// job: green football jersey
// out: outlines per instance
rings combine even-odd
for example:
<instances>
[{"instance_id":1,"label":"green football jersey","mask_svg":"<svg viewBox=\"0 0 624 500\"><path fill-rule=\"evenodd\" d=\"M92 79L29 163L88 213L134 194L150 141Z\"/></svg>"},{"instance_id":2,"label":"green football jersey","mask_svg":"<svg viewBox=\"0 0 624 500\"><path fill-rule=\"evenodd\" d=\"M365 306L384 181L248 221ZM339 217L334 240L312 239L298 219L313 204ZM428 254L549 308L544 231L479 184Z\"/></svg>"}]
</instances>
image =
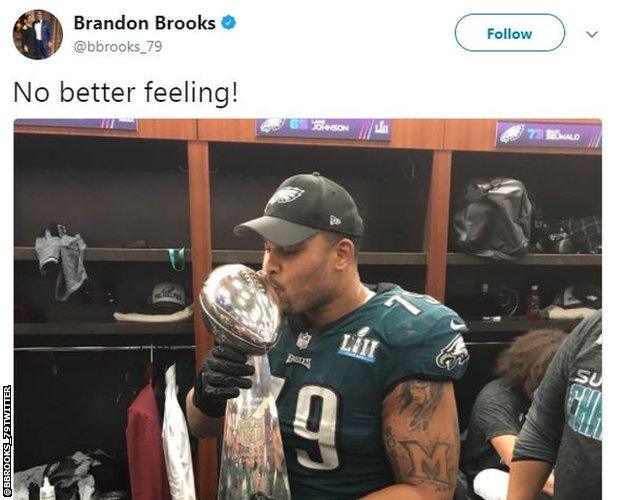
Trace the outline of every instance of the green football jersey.
<instances>
[{"instance_id":1,"label":"green football jersey","mask_svg":"<svg viewBox=\"0 0 624 500\"><path fill-rule=\"evenodd\" d=\"M384 284L374 287L375 295L362 306L331 324L321 328L306 328L299 318L290 317L284 322L281 338L269 355L291 490L294 499L357 498L394 483L393 472L385 453L382 437L382 403L384 398L398 383L411 378L442 381L459 379L467 369L468 354L461 334L467 331L464 321L453 311L428 296L407 292L396 285Z\"/></svg>"}]
</instances>

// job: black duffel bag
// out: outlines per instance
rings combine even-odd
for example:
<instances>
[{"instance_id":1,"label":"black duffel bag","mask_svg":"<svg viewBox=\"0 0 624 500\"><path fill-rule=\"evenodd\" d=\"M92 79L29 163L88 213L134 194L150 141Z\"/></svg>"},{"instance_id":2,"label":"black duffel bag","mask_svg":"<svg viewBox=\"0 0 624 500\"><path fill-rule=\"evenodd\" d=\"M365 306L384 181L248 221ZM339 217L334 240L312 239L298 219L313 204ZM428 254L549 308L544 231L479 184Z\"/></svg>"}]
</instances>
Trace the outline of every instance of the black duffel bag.
<instances>
[{"instance_id":1,"label":"black duffel bag","mask_svg":"<svg viewBox=\"0 0 624 500\"><path fill-rule=\"evenodd\" d=\"M532 205L523 183L515 179L507 178L494 178L492 179L478 179L470 182L463 191L457 212L453 215L452 241L458 251L496 260L511 260L523 254L530 248Z\"/></svg>"}]
</instances>

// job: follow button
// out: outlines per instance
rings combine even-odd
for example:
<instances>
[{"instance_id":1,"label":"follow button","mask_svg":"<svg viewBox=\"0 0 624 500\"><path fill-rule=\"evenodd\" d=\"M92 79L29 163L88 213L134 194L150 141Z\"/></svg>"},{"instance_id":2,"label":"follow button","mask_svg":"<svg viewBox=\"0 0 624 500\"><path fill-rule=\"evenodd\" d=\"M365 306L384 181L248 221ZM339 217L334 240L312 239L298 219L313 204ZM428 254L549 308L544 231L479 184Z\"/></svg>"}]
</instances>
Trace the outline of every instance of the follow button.
<instances>
[{"instance_id":1,"label":"follow button","mask_svg":"<svg viewBox=\"0 0 624 500\"><path fill-rule=\"evenodd\" d=\"M458 44L465 50L479 52L544 52L556 50L563 43L565 36L565 27L562 21L555 15L546 13L513 14L507 13L474 13L463 16L457 23L455 29L455 36Z\"/></svg>"}]
</instances>

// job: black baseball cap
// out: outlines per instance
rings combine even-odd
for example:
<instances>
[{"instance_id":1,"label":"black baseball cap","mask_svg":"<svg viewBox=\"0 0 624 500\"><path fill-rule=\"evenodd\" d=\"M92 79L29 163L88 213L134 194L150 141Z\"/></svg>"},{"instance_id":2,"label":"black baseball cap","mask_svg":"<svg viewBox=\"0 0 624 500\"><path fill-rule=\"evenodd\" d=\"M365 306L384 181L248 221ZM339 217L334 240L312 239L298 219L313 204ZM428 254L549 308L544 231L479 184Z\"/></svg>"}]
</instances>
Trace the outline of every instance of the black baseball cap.
<instances>
[{"instance_id":1,"label":"black baseball cap","mask_svg":"<svg viewBox=\"0 0 624 500\"><path fill-rule=\"evenodd\" d=\"M315 172L311 174L301 174L293 176L283 181L266 205L263 216L240 224L234 228L234 234L241 235L253 231L266 240L280 246L291 246L310 238L321 230L335 232L355 237L363 237L364 229L363 222L353 198L343 187L333 181Z\"/></svg>"}]
</instances>

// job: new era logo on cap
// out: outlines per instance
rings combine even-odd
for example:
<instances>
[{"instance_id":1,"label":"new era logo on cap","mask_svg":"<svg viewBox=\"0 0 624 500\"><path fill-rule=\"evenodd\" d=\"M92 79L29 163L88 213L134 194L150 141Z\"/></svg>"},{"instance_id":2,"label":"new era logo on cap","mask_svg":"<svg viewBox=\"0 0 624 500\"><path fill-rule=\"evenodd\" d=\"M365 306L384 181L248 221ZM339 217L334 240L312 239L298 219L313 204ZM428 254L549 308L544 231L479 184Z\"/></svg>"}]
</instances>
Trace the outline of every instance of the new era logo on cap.
<instances>
[{"instance_id":1,"label":"new era logo on cap","mask_svg":"<svg viewBox=\"0 0 624 500\"><path fill-rule=\"evenodd\" d=\"M341 220L333 215L330 215L330 226L336 226L341 224Z\"/></svg>"}]
</instances>

